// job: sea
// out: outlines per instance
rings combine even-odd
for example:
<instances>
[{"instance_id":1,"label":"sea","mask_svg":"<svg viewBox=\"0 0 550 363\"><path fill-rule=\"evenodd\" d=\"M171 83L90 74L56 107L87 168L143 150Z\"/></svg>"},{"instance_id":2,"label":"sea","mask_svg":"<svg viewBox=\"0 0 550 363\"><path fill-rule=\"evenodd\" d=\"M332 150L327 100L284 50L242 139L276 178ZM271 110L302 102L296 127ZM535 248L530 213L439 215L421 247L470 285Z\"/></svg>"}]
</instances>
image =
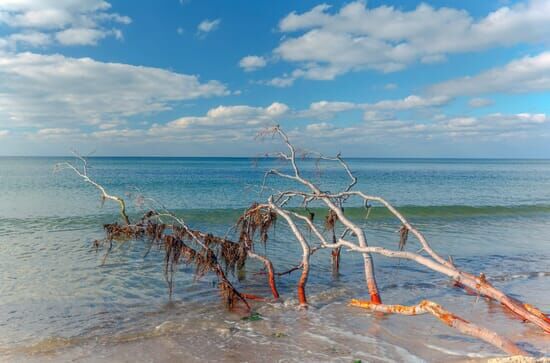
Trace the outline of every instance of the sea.
<instances>
[{"instance_id":1,"label":"sea","mask_svg":"<svg viewBox=\"0 0 550 363\"><path fill-rule=\"evenodd\" d=\"M71 157L0 157L0 362L447 362L481 361L504 355L498 349L472 337L461 334L429 315L411 316L384 315L349 306L351 298L368 299L360 255L343 250L339 276L332 275L329 250L314 254L307 290L310 306L307 310L297 308L296 287L299 271L276 278L282 298L276 302L252 302L255 319L247 318L242 311L228 311L221 305L214 274L196 280L193 267L181 265L176 274L173 294L170 299L164 274L164 253L155 248L147 254L147 241L118 242L104 261L105 249L94 249L93 241L104 237L103 224L119 221L118 204L101 200L98 190L68 169L55 166L68 161L79 167L79 160ZM398 208L427 238L432 247L467 272L485 274L488 280L511 296L550 312L550 160L458 159L385 159L351 158L348 162L359 181L354 189L381 196ZM153 204L167 209L184 219L192 228L235 239L233 226L246 207L282 190L304 190L300 185L272 176L265 178L267 169L289 170L282 160L258 158L168 158L92 157L88 159L88 174L111 193L126 198L131 219L137 219ZM534 355L550 355L550 338L537 327L519 320L495 303L453 287L448 278L409 261L374 256L376 275L384 304L415 304L426 298L436 302L463 318L501 333ZM344 212L364 229L370 245L398 248L400 222L375 203L368 209L359 200L348 200ZM269 256L278 271L285 271L300 263L300 246L281 219L258 251ZM325 190L344 190L350 180L339 164L306 159L298 161L305 175ZM270 293L260 264L249 260L242 275L230 277L240 291L268 297ZM319 204L310 206L318 216L316 221L322 226L325 209ZM405 248L415 252L421 248L412 237ZM307 239L315 246L314 236L305 231ZM298 201L288 206L300 210Z\"/></svg>"}]
</instances>

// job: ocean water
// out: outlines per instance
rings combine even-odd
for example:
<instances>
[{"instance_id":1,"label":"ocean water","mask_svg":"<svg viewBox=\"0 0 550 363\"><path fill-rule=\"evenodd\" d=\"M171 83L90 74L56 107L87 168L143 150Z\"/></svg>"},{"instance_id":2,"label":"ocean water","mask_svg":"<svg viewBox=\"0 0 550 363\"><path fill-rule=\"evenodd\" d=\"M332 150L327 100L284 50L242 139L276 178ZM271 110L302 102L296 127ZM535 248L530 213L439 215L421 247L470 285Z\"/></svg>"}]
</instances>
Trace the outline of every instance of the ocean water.
<instances>
[{"instance_id":1,"label":"ocean water","mask_svg":"<svg viewBox=\"0 0 550 363\"><path fill-rule=\"evenodd\" d=\"M367 297L359 256L343 252L340 277L331 276L329 255L324 250L312 257L312 271L307 289L312 307L306 311L296 309L295 286L297 273L277 279L282 298L278 303L253 303L263 320L246 322L239 313L225 311L218 300L214 277L208 275L195 282L192 268L181 266L177 274L173 298L169 300L162 267L163 254L155 250L144 259L145 243L133 240L116 246L104 265L102 252L92 249L92 241L103 236L102 224L117 220L117 206L107 202L102 205L97 191L69 170L53 173L54 165L73 158L5 158L0 158L0 361L275 361L288 362L351 361L357 358L367 362L460 361L503 355L496 348L452 330L429 316L412 317L375 315L347 305L351 298ZM471 273L485 272L489 280L510 295L550 311L550 160L356 159L350 159L350 165L360 180L355 189L382 196L394 204L423 232L436 250L453 257L456 264ZM191 227L225 235L246 206L255 201L263 201L271 191L299 187L270 177L262 189L264 172L273 167L286 168L280 161L239 158L90 158L90 175L111 193L126 196L133 217L143 212L143 205L131 203L141 195L154 199L187 220ZM517 320L496 304L451 288L448 279L413 263L375 256L375 266L383 300L387 303L414 304L428 297L464 318L497 330L534 354L550 354L549 338L536 327ZM381 208L374 207L368 218L359 201L350 201L345 213L366 228L370 244L396 248L400 224ZM300 262L299 246L280 221L264 249L280 272ZM301 161L305 175L320 183L323 189L335 190L347 184L346 176L336 164ZM269 295L260 266L253 262L247 264L245 280L235 282L242 291L263 295ZM415 251L418 247L411 239L408 248Z\"/></svg>"}]
</instances>

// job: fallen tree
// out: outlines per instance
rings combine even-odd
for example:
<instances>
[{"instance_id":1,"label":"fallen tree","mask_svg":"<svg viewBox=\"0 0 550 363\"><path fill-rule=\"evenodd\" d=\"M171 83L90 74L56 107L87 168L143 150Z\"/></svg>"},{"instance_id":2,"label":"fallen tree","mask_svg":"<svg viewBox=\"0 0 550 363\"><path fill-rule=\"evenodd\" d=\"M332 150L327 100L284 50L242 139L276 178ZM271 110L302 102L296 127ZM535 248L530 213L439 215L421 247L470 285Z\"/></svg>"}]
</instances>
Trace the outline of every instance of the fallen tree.
<instances>
[{"instance_id":1,"label":"fallen tree","mask_svg":"<svg viewBox=\"0 0 550 363\"><path fill-rule=\"evenodd\" d=\"M119 205L122 224L116 223L103 225L106 235L104 239L93 241L96 249L106 246L107 250L103 259L105 261L112 249L114 241L125 241L131 239L147 240L149 244L146 256L154 245L163 249L165 254L164 263L164 271L170 298L172 294L174 277L180 263L195 266L195 276L198 280L208 272L212 272L218 277L218 285L224 304L229 308L233 308L238 301L242 302L248 311L251 307L246 299L259 300L265 300L250 294L240 293L233 285L227 275L243 268L247 258L252 258L260 261L265 267L268 277L268 283L271 289L274 299L278 299L279 295L276 285L273 265L267 257L256 253L251 239L246 237L260 229L263 242L267 241L269 228L277 217L272 213L255 215L254 218L243 216L237 224L241 231L241 237L237 243L226 238L215 236L209 233L191 229L184 220L178 217L161 204L150 198L156 208L152 208L147 212L136 222L132 223L126 209L126 203L123 198L109 194L103 186L95 181L89 176L87 159L75 153L77 160L81 163L80 167L69 162L60 163L55 166L55 172L59 172L65 169L70 169L86 182L92 185L99 190L102 201L109 200L116 201Z\"/></svg>"},{"instance_id":2,"label":"fallen tree","mask_svg":"<svg viewBox=\"0 0 550 363\"><path fill-rule=\"evenodd\" d=\"M150 210L136 223L131 223L126 211L126 204L122 198L109 195L103 187L89 177L86 159L80 157L81 169L70 163L59 164L57 169L70 168L86 182L96 187L104 199L110 199L119 203L123 224L116 223L105 225L106 239L96 242L97 246L108 245L106 256L111 249L113 240L136 239L146 239L155 244L165 250L165 274L171 295L174 274L180 262L196 266L196 274L198 278L211 271L217 276L222 297L227 307L232 308L239 302L250 310L249 300L264 300L268 299L237 291L226 274L243 268L248 258L258 259L265 267L268 285L275 300L279 297L274 277L297 271L302 271L297 285L297 294L300 307L308 308L306 288L310 270L310 259L313 254L322 249L331 249L333 272L338 273L341 250L362 254L365 280L370 297L369 301L352 300L351 305L377 312L407 315L432 314L447 325L463 333L481 339L512 355L528 355L511 341L495 332L478 326L446 310L435 302L425 300L414 306L390 305L384 304L377 284L372 256L376 254L391 258L409 260L451 278L455 286L463 289L468 293L494 300L523 320L534 324L550 334L550 318L536 307L512 298L493 286L482 273L477 277L458 268L450 257L446 260L432 248L423 234L406 219L398 210L382 197L367 194L354 189L358 180L342 156L328 157L315 153L305 153L306 157L338 163L349 178L349 183L341 191L327 191L304 176L300 167L297 150L283 130L277 125L262 134L279 138L288 150L266 155L276 157L288 164L290 172L283 172L280 168L266 171L262 189L271 177L283 178L296 184L296 190L275 191L264 203L255 203L246 210L233 227L239 232L237 242L201 231L193 230L182 220L164 208ZM372 203L378 203L387 209L400 223L399 238L396 250L377 246L367 239L364 229L345 215L344 205L359 201L368 209ZM265 244L277 219L283 219L302 249L301 261L295 268L283 273L276 274L272 263L267 256L256 253L255 246L259 243ZM321 204L329 211L321 227L308 207L313 204ZM405 250L413 236L420 248L416 253ZM342 228L337 237L337 223Z\"/></svg>"}]
</instances>

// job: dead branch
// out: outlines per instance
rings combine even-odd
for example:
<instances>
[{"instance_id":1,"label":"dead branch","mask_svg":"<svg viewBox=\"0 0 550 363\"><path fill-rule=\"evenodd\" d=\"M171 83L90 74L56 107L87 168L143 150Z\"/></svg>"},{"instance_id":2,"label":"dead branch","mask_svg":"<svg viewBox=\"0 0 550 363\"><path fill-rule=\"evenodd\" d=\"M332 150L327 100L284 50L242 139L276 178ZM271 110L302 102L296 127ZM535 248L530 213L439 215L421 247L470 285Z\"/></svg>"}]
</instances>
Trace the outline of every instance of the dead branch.
<instances>
[{"instance_id":1,"label":"dead branch","mask_svg":"<svg viewBox=\"0 0 550 363\"><path fill-rule=\"evenodd\" d=\"M314 201L320 201L329 207L329 213L334 213L339 222L352 232L355 241L345 240L341 238L335 243L328 243L326 239L314 224L308 218L294 214L288 217L300 218L314 234L323 248L339 249L345 247L352 251L362 253L365 258L365 271L372 303L380 303L371 257L371 253L380 254L389 257L409 259L448 276L461 285L499 302L524 319L533 323L542 328L545 332L550 332L550 322L547 316L540 310L512 299L494 287L484 278L478 277L460 270L449 260L445 259L434 251L422 233L417 229L393 206L383 198L378 196L368 195L360 191L350 190L357 183L350 168L339 155L331 160L338 161L352 180L352 184L340 192L333 193L321 191L321 188L304 178L297 163L295 148L290 142L288 136L277 126L272 129L272 133L279 136L289 151L286 157L295 173L291 175L272 169L265 175L273 175L292 180L308 187L310 192L286 191L269 198L269 206L281 214L274 201L283 200L287 203L290 198L299 198L307 203ZM345 216L342 206L351 197L360 198L365 204L375 202L379 203L390 211L399 221L402 226L400 232L400 239L397 251L367 245L364 231ZM402 251L408 238L410 232L420 244L427 257L410 252ZM303 236L298 236L296 232L291 228L301 245ZM329 226L335 223L331 220Z\"/></svg>"},{"instance_id":2,"label":"dead branch","mask_svg":"<svg viewBox=\"0 0 550 363\"><path fill-rule=\"evenodd\" d=\"M113 195L107 193L104 187L89 177L88 172L88 162L86 158L82 156L75 152L72 152L75 156L82 164L82 170L79 170L76 166L69 162L60 163L55 165L54 172L58 172L64 169L71 169L80 177L86 182L94 186L100 191L102 200L104 201L107 199L115 201L119 204L120 209L120 213L122 217L125 224L130 224L130 220L127 214L126 209L126 204L124 200L120 197Z\"/></svg>"},{"instance_id":3,"label":"dead branch","mask_svg":"<svg viewBox=\"0 0 550 363\"><path fill-rule=\"evenodd\" d=\"M329 209L337 215L339 221L346 227L350 229L357 239L359 246L364 247L368 246L364 231L345 216L342 207L342 199L336 204L335 199L327 197L325 195L318 186L303 177L296 161L296 150L286 134L278 125L271 129L272 134L279 136L289 151L284 159L289 161L294 172L293 175L283 173L276 169L269 170L266 175L274 175L295 181L310 189L311 193L306 195L303 199L306 206L309 201L318 200L326 204ZM380 303L381 301L374 273L374 267L371 255L368 252L363 254L365 277L370 296L372 301ZM276 200L285 200L284 198L291 198L300 195L304 196L304 193L294 192L283 192L278 195ZM352 183L344 190L349 190L355 185L356 181L347 164L338 156L337 160L339 160L345 169L349 172L352 177ZM277 203L269 203L274 205ZM299 242L303 245L302 241Z\"/></svg>"},{"instance_id":4,"label":"dead branch","mask_svg":"<svg viewBox=\"0 0 550 363\"><path fill-rule=\"evenodd\" d=\"M218 278L220 291L227 306L231 307L239 300L249 309L247 299L261 301L266 299L251 294L239 293L231 283L227 275L243 268L247 258L255 258L264 265L268 278L267 282L275 300L279 297L274 276L302 270L297 286L299 306L308 307L306 288L310 270L310 260L313 253L321 249L333 250L333 268L338 271L341 249L362 255L364 273L370 298L369 302L352 300L352 305L379 312L414 315L430 313L460 332L479 338L511 354L527 355L512 342L492 331L475 325L449 312L434 302L424 301L417 305L407 306L382 304L374 270L373 255L409 260L451 278L455 284L478 296L485 296L498 302L517 315L550 333L550 320L548 316L533 306L511 298L490 284L485 275L475 276L461 270L452 262L452 258L445 259L432 248L423 234L415 227L392 205L382 197L363 193L354 189L357 184L357 178L340 154L332 158L317 154L317 159L338 163L351 180L341 191L328 191L304 177L296 159L297 151L286 134L277 125L268 132L280 138L288 151L276 153L277 157L290 165L292 172L288 174L275 168L266 172L262 185L264 191L268 177L275 176L295 182L302 190L273 191L265 203L254 203L247 209L230 230L235 231L239 238L236 242L204 232L191 229L185 222L162 206L149 212L137 223L131 224L127 215L124 199L109 195L102 186L88 177L87 163L84 158L79 157L83 164L82 171L69 163L62 163L60 168L70 168L86 181L100 190L103 199L110 199L119 202L125 225L109 224L105 226L106 240L111 248L113 240L136 239L149 239L149 250L153 244L158 244L165 252L165 274L171 295L174 275L180 262L194 265L197 279L209 272L215 273ZM367 243L365 226L360 226L347 217L344 211L344 205L351 200L358 200L369 209L371 203L377 203L389 210L399 223L399 239L394 250ZM267 257L257 253L255 248L258 242L265 246L278 219L282 219L302 249L301 262L289 271L276 274L272 263ZM329 210L323 227L314 222L315 215L307 208L312 203L321 203ZM297 203L310 212L307 217L288 207ZM412 252L405 250L415 241L420 245L420 251ZM336 227L342 227L343 231L337 238Z\"/></svg>"},{"instance_id":5,"label":"dead branch","mask_svg":"<svg viewBox=\"0 0 550 363\"><path fill-rule=\"evenodd\" d=\"M370 195L352 189L357 184L357 180L348 165L339 155L335 158L319 157L325 160L338 161L352 181L343 191L337 192L322 191L321 187L303 177L296 158L296 150L285 133L277 126L271 129L271 133L280 137L289 152L279 156L283 160L288 161L294 173L288 174L276 169L271 169L265 174L264 181L271 175L290 180L307 187L308 191L284 191L273 194L268 199L268 203L262 207L273 211L285 219L296 239L302 247L302 277L298 283L299 299L301 305L307 304L305 288L309 271L310 242L305 239L300 227L304 226L313 233L320 248L328 248L338 252L341 248L363 254L365 274L371 301L363 304L373 311L431 313L441 318L451 319L446 322L462 332L482 339L510 353L519 354L526 354L505 338L483 328L478 327L444 310L437 304L430 302L425 302L415 307L402 307L395 305L382 305L377 287L371 255L378 254L386 257L411 260L432 270L450 277L455 281L456 285L499 302L504 306L525 320L534 323L546 332L550 334L550 320L546 314L534 307L511 298L490 284L484 275L476 276L463 271L454 265L451 258L447 260L438 254L430 245L424 235L407 220L398 210L382 197ZM351 221L344 213L343 204L352 198L358 198L367 206L371 203L378 203L385 207L400 223L399 242L396 250L367 245L364 229ZM330 243L312 219L285 208L292 199L298 199L305 208L314 201L322 202L329 208L329 214L325 222L325 231L333 234ZM409 252L404 250L412 234L421 247L417 253ZM337 220L346 229L337 240L333 229ZM351 232L351 239L345 236Z\"/></svg>"},{"instance_id":6,"label":"dead branch","mask_svg":"<svg viewBox=\"0 0 550 363\"><path fill-rule=\"evenodd\" d=\"M439 305L431 301L425 300L416 305L409 306L397 305L374 304L368 301L363 301L352 299L350 306L355 306L370 310L370 311L390 314L411 315L431 314L450 327L454 328L464 334L475 337L495 346L508 354L513 355L528 356L529 354L517 346L515 343L491 330L478 326L446 310Z\"/></svg>"}]
</instances>

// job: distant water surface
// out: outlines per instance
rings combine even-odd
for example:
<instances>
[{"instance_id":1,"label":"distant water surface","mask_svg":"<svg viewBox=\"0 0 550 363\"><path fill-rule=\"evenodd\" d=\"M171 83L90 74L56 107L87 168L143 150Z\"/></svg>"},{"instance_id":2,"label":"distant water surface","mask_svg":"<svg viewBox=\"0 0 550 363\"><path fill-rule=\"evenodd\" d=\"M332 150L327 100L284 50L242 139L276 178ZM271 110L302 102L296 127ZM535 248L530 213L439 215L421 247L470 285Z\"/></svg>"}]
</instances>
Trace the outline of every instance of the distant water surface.
<instances>
[{"instance_id":1,"label":"distant water surface","mask_svg":"<svg viewBox=\"0 0 550 363\"><path fill-rule=\"evenodd\" d=\"M91 241L102 237L102 224L118 219L116 205L107 202L102 207L97 191L68 170L53 174L54 164L73 158L0 158L0 355L14 361L129 361L219 361L353 361L456 361L502 354L489 345L461 335L429 317L376 316L346 305L351 298L367 296L359 257L344 253L341 277L335 280L330 273L329 256L323 251L313 257L313 270L308 288L313 307L306 312L294 309L296 274L278 279L283 298L281 303L254 305L265 319L251 323L219 306L212 275L193 282L193 268L181 267L177 275L174 298L169 302L162 272L162 254L156 251L144 259L144 243L133 241L117 247L105 264L101 266L102 253L93 252ZM550 311L550 160L361 159L350 159L350 164L360 181L356 188L388 199L423 231L437 250L454 257L455 262L472 273L485 272L494 283L511 295ZM268 191L292 187L290 183L270 178L261 195L264 171L274 167L285 167L279 161L238 158L90 158L90 174L113 194L123 195L131 202L139 195L151 196L186 219L194 227L224 235L250 202L265 200ZM497 305L450 288L447 279L412 263L375 257L377 275L385 303L414 304L427 297L467 318L500 331L529 351L550 354L548 338L536 328L512 318ZM353 201L345 210L350 217L366 227L369 242L395 248L399 224L380 208L374 208L366 221L364 207ZM265 249L280 271L299 263L299 248L281 220ZM303 160L304 174L322 183L323 189L339 189L349 181L336 164L321 164ZM261 267L250 262L242 289L257 294L267 295L263 276L256 273ZM141 212L134 206L131 211L137 216Z\"/></svg>"}]
</instances>

